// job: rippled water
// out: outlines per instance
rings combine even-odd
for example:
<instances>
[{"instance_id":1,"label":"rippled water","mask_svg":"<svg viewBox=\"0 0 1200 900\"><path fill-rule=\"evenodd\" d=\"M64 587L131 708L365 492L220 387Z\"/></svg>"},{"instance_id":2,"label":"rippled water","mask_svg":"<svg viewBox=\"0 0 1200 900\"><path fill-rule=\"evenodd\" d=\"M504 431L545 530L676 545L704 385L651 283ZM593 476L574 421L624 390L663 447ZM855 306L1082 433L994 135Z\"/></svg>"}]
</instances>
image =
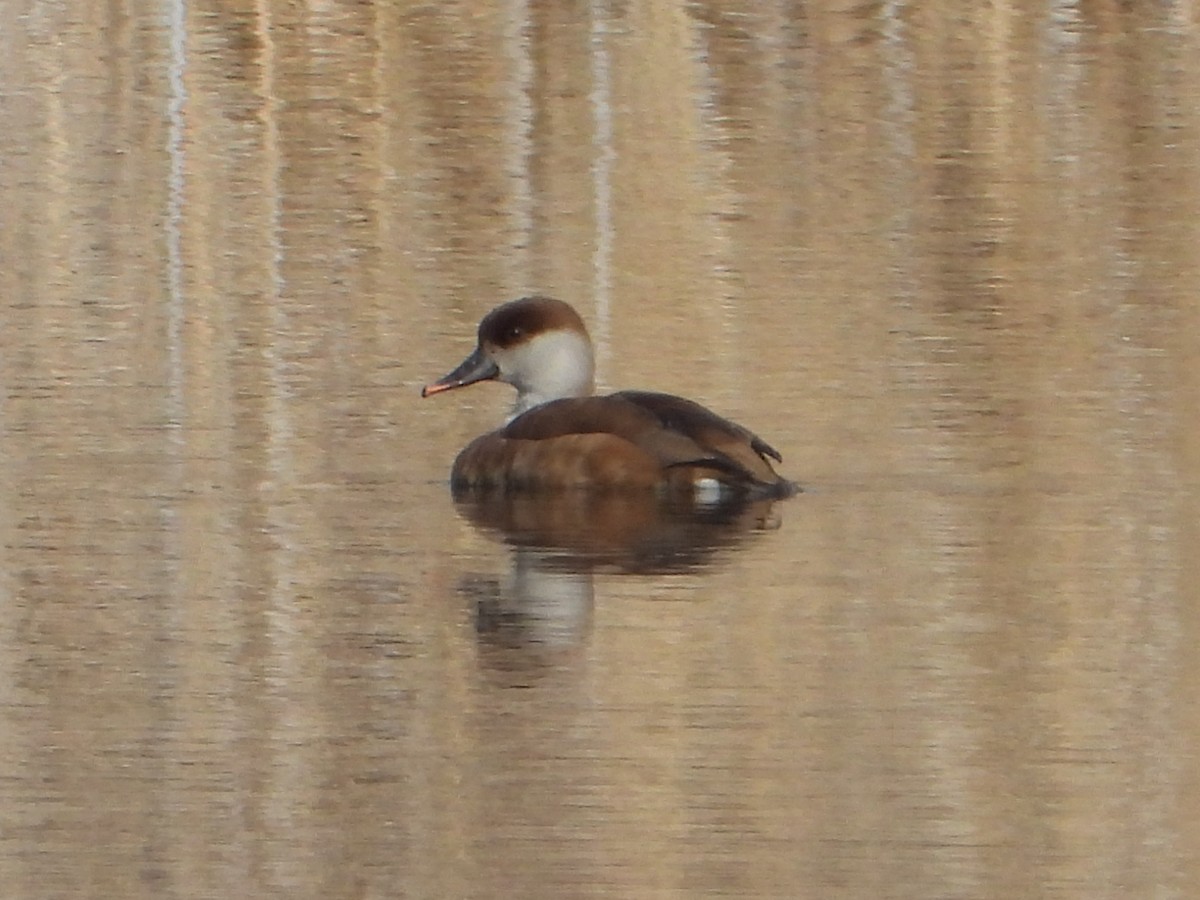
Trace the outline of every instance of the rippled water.
<instances>
[{"instance_id":1,"label":"rippled water","mask_svg":"<svg viewBox=\"0 0 1200 900\"><path fill-rule=\"evenodd\" d=\"M1188 4L721 4L98 4L21 0L0 18L0 454L0 623L0 880L8 897L1190 897L1198 880L1197 572L1200 366L1200 19ZM479 316L498 301L537 290L572 301L593 329L604 388L647 387L690 395L764 435L806 492L779 504L680 511L624 500L456 504L446 480L456 449L501 419L512 397L493 384L422 401L417 390L464 356Z\"/></svg>"}]
</instances>

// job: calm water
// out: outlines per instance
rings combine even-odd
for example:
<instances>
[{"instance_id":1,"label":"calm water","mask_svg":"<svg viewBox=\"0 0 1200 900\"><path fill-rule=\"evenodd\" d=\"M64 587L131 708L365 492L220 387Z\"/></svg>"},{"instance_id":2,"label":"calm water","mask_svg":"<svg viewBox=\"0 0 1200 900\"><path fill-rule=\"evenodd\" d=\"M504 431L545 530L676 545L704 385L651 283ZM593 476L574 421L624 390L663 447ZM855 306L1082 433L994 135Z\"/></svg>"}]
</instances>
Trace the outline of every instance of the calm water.
<instances>
[{"instance_id":1,"label":"calm water","mask_svg":"<svg viewBox=\"0 0 1200 900\"><path fill-rule=\"evenodd\" d=\"M641 897L1190 897L1200 881L1200 555L1200 15L1190 3L813 4L115 2L14 0L0 14L0 529L0 879L5 897ZM783 504L689 515L632 504L455 505L445 483L455 450L500 419L512 397L493 384L421 402L417 389L464 356L478 317L495 303L536 289L575 302L595 333L604 387L652 387L696 397L764 434L807 491Z\"/></svg>"}]
</instances>

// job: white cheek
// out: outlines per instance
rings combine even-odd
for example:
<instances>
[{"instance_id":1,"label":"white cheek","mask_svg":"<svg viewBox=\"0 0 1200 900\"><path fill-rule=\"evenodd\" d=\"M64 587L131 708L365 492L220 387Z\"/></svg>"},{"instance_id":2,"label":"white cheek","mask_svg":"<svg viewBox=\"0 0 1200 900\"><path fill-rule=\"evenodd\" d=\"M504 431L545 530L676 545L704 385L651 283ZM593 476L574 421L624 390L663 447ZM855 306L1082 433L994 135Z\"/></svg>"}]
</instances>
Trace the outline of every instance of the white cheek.
<instances>
[{"instance_id":1,"label":"white cheek","mask_svg":"<svg viewBox=\"0 0 1200 900\"><path fill-rule=\"evenodd\" d=\"M523 379L523 368L519 355L515 354L510 350L496 348L489 351L489 355L496 364L499 370L498 381L519 386Z\"/></svg>"},{"instance_id":2,"label":"white cheek","mask_svg":"<svg viewBox=\"0 0 1200 900\"><path fill-rule=\"evenodd\" d=\"M544 402L562 397L585 396L591 392L593 367L591 350L586 338L567 332L551 332L538 335L516 346L505 348L489 348L489 353L499 369L498 379L515 387L519 393L515 409L518 413Z\"/></svg>"}]
</instances>

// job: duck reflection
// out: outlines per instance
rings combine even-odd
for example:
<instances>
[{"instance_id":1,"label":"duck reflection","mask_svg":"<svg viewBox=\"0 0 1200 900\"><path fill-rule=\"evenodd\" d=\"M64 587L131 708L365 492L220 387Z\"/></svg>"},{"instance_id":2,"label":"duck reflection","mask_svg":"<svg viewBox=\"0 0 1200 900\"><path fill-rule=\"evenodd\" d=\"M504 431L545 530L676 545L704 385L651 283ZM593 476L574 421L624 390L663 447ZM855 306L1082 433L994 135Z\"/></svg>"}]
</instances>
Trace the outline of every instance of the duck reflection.
<instances>
[{"instance_id":1,"label":"duck reflection","mask_svg":"<svg viewBox=\"0 0 1200 900\"><path fill-rule=\"evenodd\" d=\"M594 590L591 573L566 571L546 565L544 554L528 549L513 549L511 571L502 579L468 575L461 584L461 590L472 601L477 635L496 646L517 647L536 647L549 653L574 646L590 627Z\"/></svg>"},{"instance_id":2,"label":"duck reflection","mask_svg":"<svg viewBox=\"0 0 1200 900\"><path fill-rule=\"evenodd\" d=\"M781 521L773 500L729 497L707 504L654 496L646 492L602 494L588 491L520 494L458 490L454 498L457 511L475 527L512 547L512 571L503 579L470 576L460 586L473 605L480 640L503 646L539 647L543 652L577 644L589 630L594 594L593 574L599 572L644 575L678 574L708 566L757 532L780 528Z\"/></svg>"},{"instance_id":3,"label":"duck reflection","mask_svg":"<svg viewBox=\"0 0 1200 900\"><path fill-rule=\"evenodd\" d=\"M512 547L540 550L548 567L586 573L600 569L639 574L667 574L693 570L711 562L717 551L730 549L754 532L778 528L780 523L773 500L730 496L718 503L702 504L683 499L657 497L648 492L615 493L575 492L505 494L494 492L455 491L454 501L459 513L478 528L501 539Z\"/></svg>"}]
</instances>

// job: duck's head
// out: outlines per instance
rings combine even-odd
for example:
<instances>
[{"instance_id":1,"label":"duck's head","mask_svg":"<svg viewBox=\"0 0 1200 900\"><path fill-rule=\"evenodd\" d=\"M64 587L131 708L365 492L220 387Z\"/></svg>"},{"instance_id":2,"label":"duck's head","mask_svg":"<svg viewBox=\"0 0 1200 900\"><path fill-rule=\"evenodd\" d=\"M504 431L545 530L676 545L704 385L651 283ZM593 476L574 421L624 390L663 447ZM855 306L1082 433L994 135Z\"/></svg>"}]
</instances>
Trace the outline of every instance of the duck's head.
<instances>
[{"instance_id":1,"label":"duck's head","mask_svg":"<svg viewBox=\"0 0 1200 900\"><path fill-rule=\"evenodd\" d=\"M572 307L562 301L542 296L532 296L502 304L487 314L479 324L477 347L461 364L447 375L423 388L423 397L486 380L496 380L513 385L518 393L514 416L548 401L568 397L580 397L592 394L594 366L591 342L584 323Z\"/></svg>"}]
</instances>

